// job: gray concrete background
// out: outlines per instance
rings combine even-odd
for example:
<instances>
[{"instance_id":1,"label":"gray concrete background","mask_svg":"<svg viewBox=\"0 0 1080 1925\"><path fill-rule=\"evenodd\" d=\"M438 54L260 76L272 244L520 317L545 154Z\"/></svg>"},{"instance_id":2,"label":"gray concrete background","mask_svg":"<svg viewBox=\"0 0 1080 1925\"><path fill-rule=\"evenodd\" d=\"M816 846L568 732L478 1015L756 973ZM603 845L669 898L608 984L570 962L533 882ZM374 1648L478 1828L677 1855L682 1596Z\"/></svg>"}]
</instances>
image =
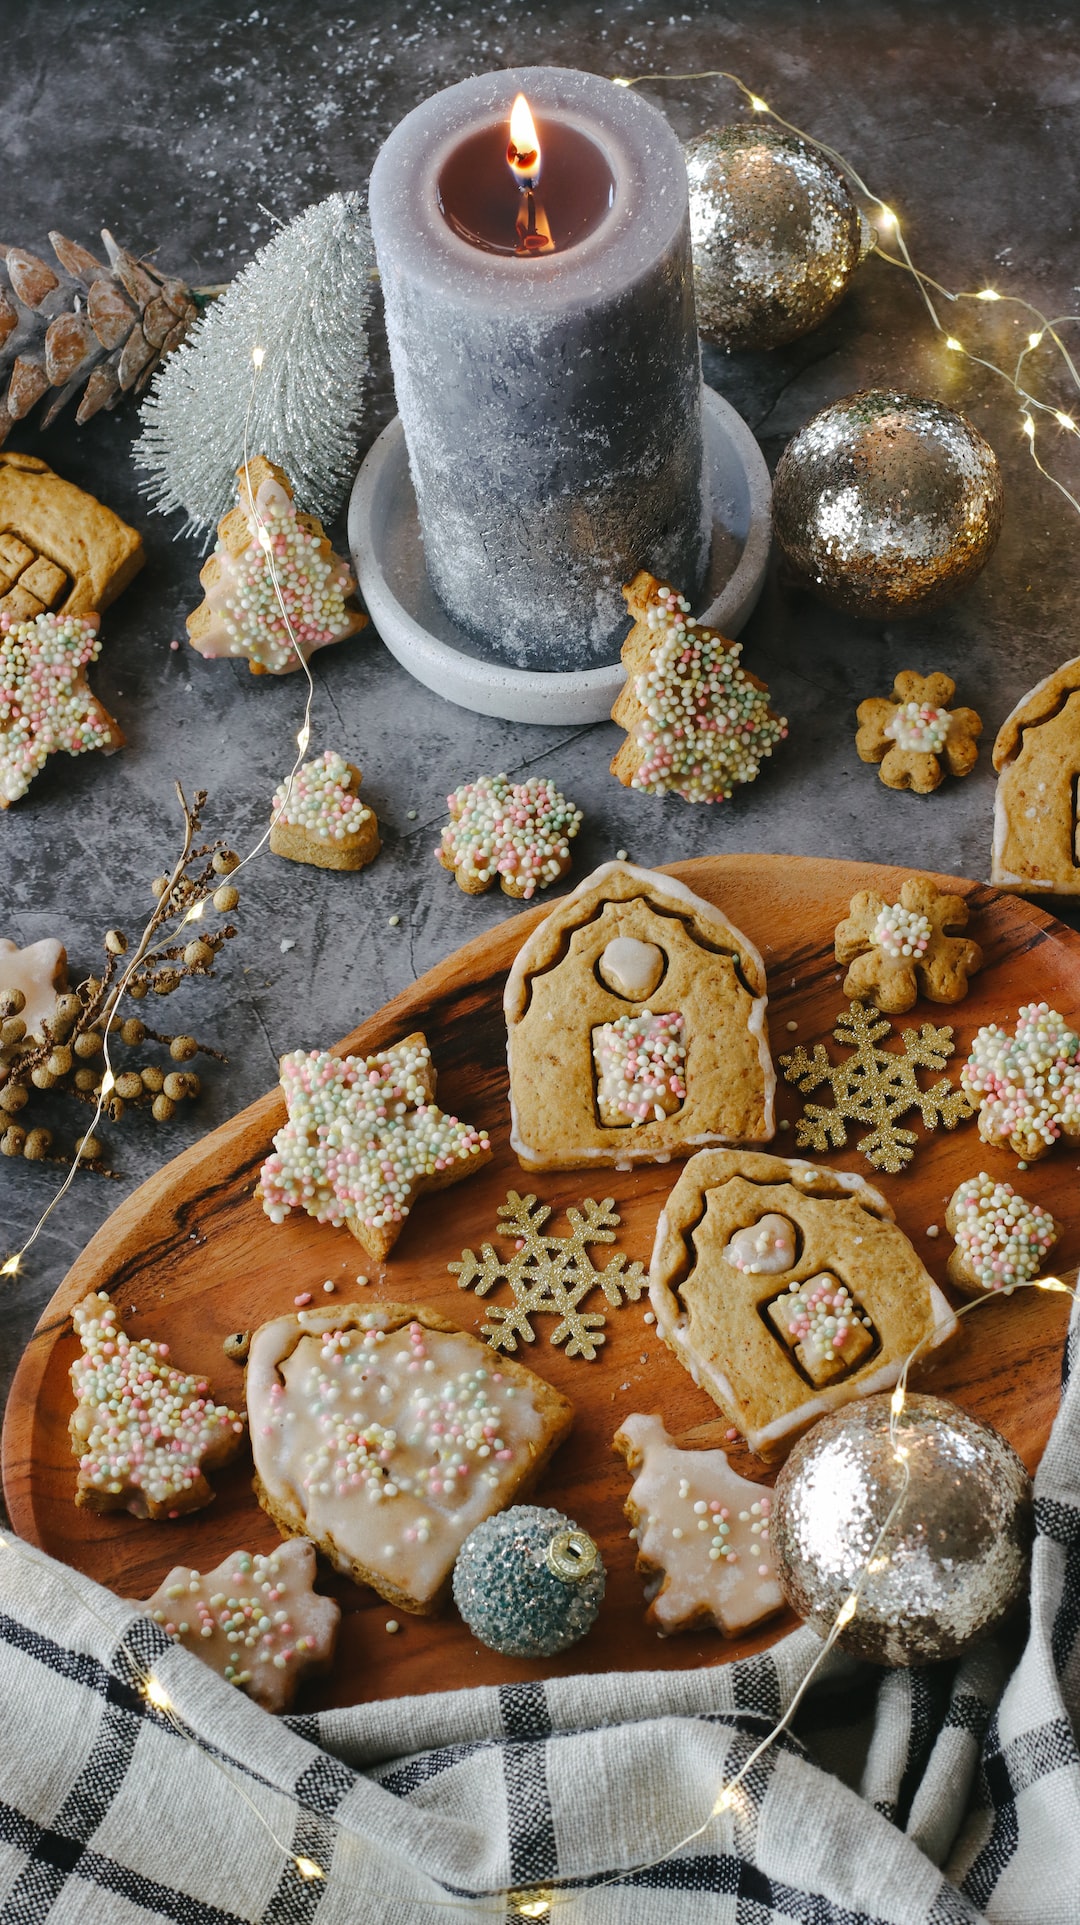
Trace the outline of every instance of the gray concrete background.
<instances>
[{"instance_id":1,"label":"gray concrete background","mask_svg":"<svg viewBox=\"0 0 1080 1925\"><path fill-rule=\"evenodd\" d=\"M134 1116L107 1132L122 1184L81 1176L2 1300L3 1386L40 1311L82 1245L131 1186L272 1084L281 1050L329 1044L467 938L516 912L501 894L466 899L432 858L449 788L481 771L548 773L585 810L576 874L623 847L644 864L732 849L886 860L986 876L993 796L988 744L1015 699L1076 650L1077 514L1032 468L1010 391L938 344L910 280L872 261L828 324L785 352L706 357L706 377L744 413L773 465L789 437L816 408L863 385L909 386L962 406L999 452L1007 486L1006 532L985 574L960 601L923 620L886 628L844 620L772 578L745 636L747 664L767 679L792 731L758 783L718 809L630 795L607 774L618 731L529 728L483 719L446 705L407 678L371 634L317 656L313 747L335 746L360 764L383 827L384 853L361 877L336 877L266 856L245 875L238 936L212 981L186 987L159 1009L162 1027L187 1028L228 1052L228 1067L207 1066L203 1100L168 1127ZM754 0L669 13L651 0L536 6L323 5L320 0L237 7L218 0L145 7L0 0L4 74L0 138L0 241L44 250L52 226L90 245L101 227L199 283L230 278L271 229L329 191L361 185L389 128L428 92L484 68L541 60L609 73L732 68L788 118L839 148L901 213L916 260L951 287L1013 289L1055 316L1078 308L1075 219L1080 87L1080 24L1072 10L1030 3L931 6ZM130 742L117 757L59 758L0 822L0 931L23 943L58 935L81 973L94 967L106 926L141 927L153 877L178 843L173 779L211 790L205 826L246 850L259 836L301 718L304 686L169 648L198 598L199 551L142 501L128 453L136 419L125 413L12 437L143 528L149 563L107 618L95 686ZM945 669L985 719L988 741L975 774L927 799L888 793L853 753L854 705L905 667ZM60 1180L55 1169L0 1162L0 1241L11 1250L27 1236ZM682 138L737 117L734 92L718 80L653 89ZM953 310L955 332L1011 366L1030 322L1004 307ZM365 448L394 411L384 348L376 338ZM1068 483L1080 484L1074 444L1056 430L1040 443Z\"/></svg>"}]
</instances>

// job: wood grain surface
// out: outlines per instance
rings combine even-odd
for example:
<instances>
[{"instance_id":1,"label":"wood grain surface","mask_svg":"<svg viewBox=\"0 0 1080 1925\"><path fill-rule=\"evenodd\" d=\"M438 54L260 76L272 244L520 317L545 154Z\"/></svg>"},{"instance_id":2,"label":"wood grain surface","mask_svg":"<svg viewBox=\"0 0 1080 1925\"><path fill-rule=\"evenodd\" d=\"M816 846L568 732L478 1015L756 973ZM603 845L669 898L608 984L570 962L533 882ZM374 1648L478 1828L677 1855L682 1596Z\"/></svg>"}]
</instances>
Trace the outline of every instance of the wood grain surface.
<instances>
[{"instance_id":1,"label":"wood grain surface","mask_svg":"<svg viewBox=\"0 0 1080 1925\"><path fill-rule=\"evenodd\" d=\"M458 1187L419 1202L386 1264L372 1264L352 1236L297 1215L275 1227L252 1196L262 1161L286 1111L276 1089L154 1175L117 1210L79 1257L49 1305L19 1366L2 1434L4 1487L14 1526L22 1536L127 1597L147 1596L176 1561L207 1569L234 1548L269 1551L277 1534L254 1500L247 1454L216 1480L217 1498L206 1510L162 1525L75 1509L68 1370L79 1349L70 1326L70 1308L92 1289L110 1293L131 1336L167 1339L176 1365L207 1374L216 1397L236 1403L242 1372L222 1354L224 1337L286 1311L304 1289L320 1304L379 1295L429 1304L471 1331L484 1321L485 1304L458 1288L446 1265L497 1234L497 1208L510 1188L535 1193L558 1212L587 1195L613 1195L623 1223L614 1248L648 1263L658 1213L678 1167L523 1176L510 1149L502 990L509 963L546 903L468 944L346 1037L339 1052L369 1053L423 1027L439 1074L439 1104L491 1131L494 1160ZM738 1641L700 1630L661 1640L643 1624L644 1600L622 1509L630 1478L610 1446L619 1422L632 1411L658 1411L681 1443L721 1444L728 1424L657 1339L642 1302L608 1312L608 1341L595 1361L570 1360L546 1341L551 1319L540 1319L537 1344L518 1356L573 1399L577 1423L534 1496L574 1516L600 1543L609 1574L606 1600L594 1631L563 1657L539 1662L502 1658L479 1647L453 1611L433 1621L400 1617L399 1634L387 1635L388 1607L373 1594L324 1574L345 1610L336 1668L300 1701L310 1707L578 1671L688 1667L750 1654L791 1627L787 1614ZM773 1055L827 1038L844 1003L832 935L855 890L871 888L895 901L906 870L834 861L737 854L674 864L670 872L721 907L759 948L768 967ZM968 1317L956 1348L915 1380L997 1425L1034 1469L1056 1412L1067 1300L1028 1290ZM987 959L966 1000L952 1010L922 1002L896 1025L953 1022L959 1047L950 1069L954 1082L974 1028L995 1018L1011 1026L1021 1003L1042 997L1069 1018L1080 1016L1080 938L1034 905L952 877L937 879L970 898L973 933ZM944 1229L945 1205L958 1182L984 1168L1052 1210L1066 1228L1053 1264L1069 1278L1080 1260L1080 1203L1076 1152L1065 1146L1018 1177L1013 1156L981 1144L974 1120L921 1139L912 1165L898 1178L875 1174L850 1142L821 1162L862 1171L885 1192L931 1273L942 1282L951 1241ZM793 1154L802 1098L779 1080L777 1153ZM728 1446L735 1468L768 1484L774 1476L740 1445ZM336 1281L336 1299L322 1294L324 1279Z\"/></svg>"}]
</instances>

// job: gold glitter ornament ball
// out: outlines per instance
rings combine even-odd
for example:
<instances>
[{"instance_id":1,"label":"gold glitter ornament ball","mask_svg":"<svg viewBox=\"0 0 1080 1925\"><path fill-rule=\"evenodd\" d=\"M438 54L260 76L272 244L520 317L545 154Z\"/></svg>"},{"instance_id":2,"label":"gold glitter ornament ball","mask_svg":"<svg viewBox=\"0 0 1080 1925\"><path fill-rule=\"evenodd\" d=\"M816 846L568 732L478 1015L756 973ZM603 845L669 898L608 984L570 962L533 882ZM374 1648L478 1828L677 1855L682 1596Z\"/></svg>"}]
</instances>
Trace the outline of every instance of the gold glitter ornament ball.
<instances>
[{"instance_id":1,"label":"gold glitter ornament ball","mask_svg":"<svg viewBox=\"0 0 1080 1925\"><path fill-rule=\"evenodd\" d=\"M789 1604L821 1635L827 1634L873 1558L854 1615L837 1640L845 1651L879 1664L896 1667L950 1659L987 1633L1017 1604L1026 1587L1033 1515L1031 1482L1021 1461L1000 1434L943 1399L909 1394L897 1423L896 1449L890 1439L890 1395L866 1397L824 1418L796 1445L777 1479L769 1528L778 1579ZM901 1508L878 1552L874 1544L904 1483L898 1450L905 1451L910 1482Z\"/></svg>"},{"instance_id":2,"label":"gold glitter ornament ball","mask_svg":"<svg viewBox=\"0 0 1080 1925\"><path fill-rule=\"evenodd\" d=\"M884 620L923 612L953 596L979 573L997 542L1003 518L1003 484L994 450L963 416L935 400L890 390L864 390L844 398L820 411L797 433L782 454L774 480L773 521L776 538L799 579L831 605L857 617Z\"/></svg>"},{"instance_id":3,"label":"gold glitter ornament ball","mask_svg":"<svg viewBox=\"0 0 1080 1925\"><path fill-rule=\"evenodd\" d=\"M825 156L805 141L764 125L737 124L704 133L687 144L685 154L690 186L690 220L698 330L712 343L729 348L771 348L792 341L820 324L842 298L860 258L860 219L845 178Z\"/></svg>"}]
</instances>

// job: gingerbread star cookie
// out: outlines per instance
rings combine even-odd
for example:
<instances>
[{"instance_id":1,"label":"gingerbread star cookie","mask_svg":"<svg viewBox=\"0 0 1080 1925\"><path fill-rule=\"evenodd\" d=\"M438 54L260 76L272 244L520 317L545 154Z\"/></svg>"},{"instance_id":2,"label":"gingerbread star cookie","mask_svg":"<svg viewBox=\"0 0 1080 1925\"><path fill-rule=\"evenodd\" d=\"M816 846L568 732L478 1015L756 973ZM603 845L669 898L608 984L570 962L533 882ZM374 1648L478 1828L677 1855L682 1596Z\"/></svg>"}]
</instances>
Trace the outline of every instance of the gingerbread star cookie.
<instances>
[{"instance_id":1,"label":"gingerbread star cookie","mask_svg":"<svg viewBox=\"0 0 1080 1925\"><path fill-rule=\"evenodd\" d=\"M328 749L322 755L303 765L289 782L282 783L275 792L269 847L274 853L291 860L338 871L358 871L371 862L381 849L378 824L374 811L360 800L359 791L362 778L360 768Z\"/></svg>"},{"instance_id":2,"label":"gingerbread star cookie","mask_svg":"<svg viewBox=\"0 0 1080 1925\"><path fill-rule=\"evenodd\" d=\"M123 745L125 739L118 725L90 689L85 670L100 655L99 614L67 615L44 612L22 621L5 612L0 613L0 809L23 796L52 753L64 752L74 755L93 750L111 753Z\"/></svg>"},{"instance_id":3,"label":"gingerbread star cookie","mask_svg":"<svg viewBox=\"0 0 1080 1925\"><path fill-rule=\"evenodd\" d=\"M819 1415L895 1383L906 1358L918 1344L932 1351L956 1332L956 1317L898 1226L886 1199L860 1176L759 1152L703 1151L688 1162L660 1217L650 1267L650 1298L659 1334L761 1457L782 1453Z\"/></svg>"},{"instance_id":4,"label":"gingerbread star cookie","mask_svg":"<svg viewBox=\"0 0 1080 1925\"><path fill-rule=\"evenodd\" d=\"M463 784L447 798L450 817L435 853L442 866L453 873L462 892L475 895L490 889L498 878L502 891L509 896L527 900L565 875L572 865L570 843L580 828L582 813L546 778L534 777L515 785L502 773Z\"/></svg>"},{"instance_id":5,"label":"gingerbread star cookie","mask_svg":"<svg viewBox=\"0 0 1080 1925\"><path fill-rule=\"evenodd\" d=\"M25 1041L44 1042L44 1026L54 1015L58 999L68 988L66 949L57 939L43 939L20 950L12 939L0 938L0 991L16 991L22 999L18 1013L23 1023Z\"/></svg>"},{"instance_id":6,"label":"gingerbread star cookie","mask_svg":"<svg viewBox=\"0 0 1080 1925\"><path fill-rule=\"evenodd\" d=\"M726 1636L735 1636L784 1607L769 1541L771 1492L732 1471L724 1450L681 1450L671 1441L659 1416L633 1414L624 1419L613 1443L635 1477L624 1507L637 1548L636 1569L648 1577L646 1621L664 1635L709 1623Z\"/></svg>"},{"instance_id":7,"label":"gingerbread star cookie","mask_svg":"<svg viewBox=\"0 0 1080 1925\"><path fill-rule=\"evenodd\" d=\"M994 1291L1010 1294L1017 1284L1027 1282L1039 1275L1043 1262L1061 1234L1061 1227L1043 1206L1026 1202L1008 1183L995 1181L984 1172L960 1184L949 1202L945 1221L956 1242L948 1263L949 1280L971 1297Z\"/></svg>"},{"instance_id":8,"label":"gingerbread star cookie","mask_svg":"<svg viewBox=\"0 0 1080 1925\"><path fill-rule=\"evenodd\" d=\"M491 1158L488 1133L445 1113L434 1104L436 1075L424 1034L415 1032L393 1047L366 1058L333 1056L324 1051L296 1051L282 1058L279 1070L290 1117L274 1138L274 1150L262 1166L259 1189L266 1214L280 1224L292 1209L302 1208L318 1221L346 1226L376 1260L386 1259L419 1193L453 1185Z\"/></svg>"},{"instance_id":9,"label":"gingerbread star cookie","mask_svg":"<svg viewBox=\"0 0 1080 1925\"><path fill-rule=\"evenodd\" d=\"M206 598L186 621L191 645L206 658L245 657L252 673L280 675L298 670L316 650L346 638L366 626L368 617L346 603L357 587L347 563L333 552L318 518L297 512L285 471L260 455L238 471L238 505L219 522L217 545L199 574Z\"/></svg>"},{"instance_id":10,"label":"gingerbread star cookie","mask_svg":"<svg viewBox=\"0 0 1080 1925\"><path fill-rule=\"evenodd\" d=\"M331 1666L341 1613L335 1600L315 1594L316 1554L313 1544L297 1537L266 1556L237 1550L206 1574L182 1565L173 1569L141 1607L168 1635L269 1712L287 1712L304 1677L327 1671Z\"/></svg>"},{"instance_id":11,"label":"gingerbread star cookie","mask_svg":"<svg viewBox=\"0 0 1080 1925\"><path fill-rule=\"evenodd\" d=\"M968 1060L961 1070L961 1085L979 1099L978 1128L983 1141L998 1147L1008 1145L1020 1159L1030 1163L1047 1155L1058 1140L1080 1141L1080 1038L1057 1011L1042 1002L1021 1007L1013 1037L996 1023L977 1030Z\"/></svg>"},{"instance_id":12,"label":"gingerbread star cookie","mask_svg":"<svg viewBox=\"0 0 1080 1925\"><path fill-rule=\"evenodd\" d=\"M763 761L787 734L786 720L771 711L767 686L740 665L742 645L697 622L689 613L690 603L669 584L642 570L622 592L635 622L621 650L628 677L612 708L612 720L628 734L611 764L611 771L623 785L656 795L673 793L692 803L729 800L735 787L755 780Z\"/></svg>"},{"instance_id":13,"label":"gingerbread star cookie","mask_svg":"<svg viewBox=\"0 0 1080 1925\"><path fill-rule=\"evenodd\" d=\"M959 778L968 775L976 764L982 721L974 709L950 707L956 686L951 677L938 672L925 676L905 670L895 677L892 699L871 697L858 704L857 754L865 762L879 765L880 780L890 788L930 794L943 781L946 771Z\"/></svg>"},{"instance_id":14,"label":"gingerbread star cookie","mask_svg":"<svg viewBox=\"0 0 1080 1925\"><path fill-rule=\"evenodd\" d=\"M911 876L902 885L898 903L890 903L870 890L859 893L851 899L849 915L835 929L835 953L838 963L850 965L843 987L847 997L870 1001L888 1015L904 1013L912 1007L920 993L932 1002L958 1003L967 993L969 976L981 966L983 952L975 942L958 934L968 922L968 906L961 896L941 893L928 876Z\"/></svg>"},{"instance_id":15,"label":"gingerbread star cookie","mask_svg":"<svg viewBox=\"0 0 1080 1925\"><path fill-rule=\"evenodd\" d=\"M214 1495L205 1473L224 1465L238 1450L246 1427L235 1411L211 1401L207 1381L170 1365L168 1345L148 1339L130 1340L120 1324L114 1305L103 1291L89 1295L71 1314L84 1354L72 1364L70 1374L77 1401L69 1426L72 1447L79 1461L75 1503L98 1512L123 1510L158 1521L206 1506Z\"/></svg>"}]
</instances>

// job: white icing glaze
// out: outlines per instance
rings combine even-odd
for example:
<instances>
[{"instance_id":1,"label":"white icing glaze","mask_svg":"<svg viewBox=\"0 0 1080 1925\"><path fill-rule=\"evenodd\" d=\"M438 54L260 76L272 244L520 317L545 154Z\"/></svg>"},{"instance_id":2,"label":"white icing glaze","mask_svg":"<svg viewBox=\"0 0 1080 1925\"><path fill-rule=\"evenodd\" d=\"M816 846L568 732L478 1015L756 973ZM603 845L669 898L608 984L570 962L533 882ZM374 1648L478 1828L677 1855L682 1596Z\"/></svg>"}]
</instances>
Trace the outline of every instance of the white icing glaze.
<instances>
[{"instance_id":1,"label":"white icing glaze","mask_svg":"<svg viewBox=\"0 0 1080 1925\"><path fill-rule=\"evenodd\" d=\"M751 1274L778 1274L791 1268L795 1262L796 1238L794 1227L788 1219L777 1213L767 1213L755 1223L737 1232L722 1253L724 1261L740 1272Z\"/></svg>"},{"instance_id":2,"label":"white icing glaze","mask_svg":"<svg viewBox=\"0 0 1080 1925\"><path fill-rule=\"evenodd\" d=\"M256 1469L268 1495L302 1514L308 1533L325 1549L330 1541L345 1561L380 1574L392 1587L423 1603L439 1592L470 1530L505 1503L544 1444L550 1428L525 1383L504 1370L479 1341L459 1331L428 1330L416 1322L386 1333L386 1316L366 1308L356 1328L356 1310L308 1312L263 1327L253 1339L247 1371L248 1404Z\"/></svg>"},{"instance_id":3,"label":"white icing glaze","mask_svg":"<svg viewBox=\"0 0 1080 1925\"><path fill-rule=\"evenodd\" d=\"M659 983L665 967L665 956L658 945L632 937L620 936L609 940L598 961L599 974L606 985L617 994L636 1001L648 998Z\"/></svg>"},{"instance_id":4,"label":"white icing glaze","mask_svg":"<svg viewBox=\"0 0 1080 1925\"><path fill-rule=\"evenodd\" d=\"M624 1419L618 1436L630 1445L628 1461L636 1476L627 1503L635 1522L639 1559L664 1573L664 1582L652 1600L650 1617L665 1635L709 1614L725 1635L735 1635L783 1606L767 1535L772 1493L733 1471L723 1450L685 1451L672 1444L659 1417L634 1414Z\"/></svg>"},{"instance_id":5,"label":"white icing glaze","mask_svg":"<svg viewBox=\"0 0 1080 1925\"><path fill-rule=\"evenodd\" d=\"M0 989L19 989L25 998L25 1006L20 1013L27 1037L41 1037L41 1024L53 1016L58 996L67 987L66 952L63 944L55 939L44 939L20 949L12 939L0 939Z\"/></svg>"}]
</instances>

